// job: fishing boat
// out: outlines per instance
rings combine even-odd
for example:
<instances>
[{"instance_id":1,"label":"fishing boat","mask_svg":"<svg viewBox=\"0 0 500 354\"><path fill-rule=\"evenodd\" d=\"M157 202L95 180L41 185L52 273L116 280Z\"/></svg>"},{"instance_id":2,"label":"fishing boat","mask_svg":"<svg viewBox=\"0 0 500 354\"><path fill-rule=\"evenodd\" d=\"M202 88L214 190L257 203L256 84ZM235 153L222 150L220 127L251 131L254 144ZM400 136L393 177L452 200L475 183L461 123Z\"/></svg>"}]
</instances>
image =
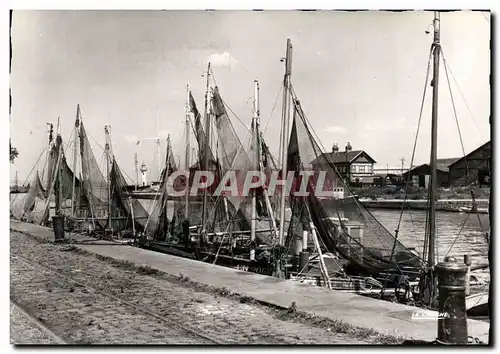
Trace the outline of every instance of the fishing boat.
<instances>
[{"instance_id":1,"label":"fishing boat","mask_svg":"<svg viewBox=\"0 0 500 354\"><path fill-rule=\"evenodd\" d=\"M487 214L489 213L489 209L487 208L482 208L471 206L469 207L460 207L458 208L460 212L465 213L471 214L472 213L483 214Z\"/></svg>"},{"instance_id":2,"label":"fishing boat","mask_svg":"<svg viewBox=\"0 0 500 354\"><path fill-rule=\"evenodd\" d=\"M106 178L102 173L91 147L83 121L80 107L78 104L73 134L73 139L70 143L73 148L73 168L69 167L58 125L57 136L53 139L53 125L50 123L49 138L46 159L42 171L42 178L36 165L33 169L34 174L26 197L21 208L11 205L14 217L29 222L50 226L52 216L58 215L66 217L66 228L70 230L95 234L121 235L124 230L141 230L147 220L147 213L137 200L131 197L126 188L127 184L112 151L110 132L110 126L104 126L105 138L105 146L104 150ZM75 171L80 167L79 178Z\"/></svg>"}]
</instances>

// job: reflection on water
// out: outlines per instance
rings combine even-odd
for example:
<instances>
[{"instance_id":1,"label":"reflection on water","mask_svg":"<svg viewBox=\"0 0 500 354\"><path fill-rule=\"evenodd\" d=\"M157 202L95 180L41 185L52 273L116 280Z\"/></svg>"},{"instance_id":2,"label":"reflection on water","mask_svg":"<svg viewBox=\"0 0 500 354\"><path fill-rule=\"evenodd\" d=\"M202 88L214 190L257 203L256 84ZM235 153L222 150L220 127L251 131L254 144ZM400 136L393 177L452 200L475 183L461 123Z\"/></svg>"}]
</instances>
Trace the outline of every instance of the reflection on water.
<instances>
[{"instance_id":1,"label":"reflection on water","mask_svg":"<svg viewBox=\"0 0 500 354\"><path fill-rule=\"evenodd\" d=\"M463 260L463 255L469 253L471 256L473 264L480 264L487 263L488 244L485 235L489 230L489 216L486 214L473 214L449 212L437 212L436 217L436 245L437 261L443 261L446 255L456 257L460 260ZM426 211L405 211L402 217L399 234L399 239L406 247L415 247L416 250L422 253L425 234ZM394 210L371 210L372 214L394 235L399 222L400 211Z\"/></svg>"}]
</instances>

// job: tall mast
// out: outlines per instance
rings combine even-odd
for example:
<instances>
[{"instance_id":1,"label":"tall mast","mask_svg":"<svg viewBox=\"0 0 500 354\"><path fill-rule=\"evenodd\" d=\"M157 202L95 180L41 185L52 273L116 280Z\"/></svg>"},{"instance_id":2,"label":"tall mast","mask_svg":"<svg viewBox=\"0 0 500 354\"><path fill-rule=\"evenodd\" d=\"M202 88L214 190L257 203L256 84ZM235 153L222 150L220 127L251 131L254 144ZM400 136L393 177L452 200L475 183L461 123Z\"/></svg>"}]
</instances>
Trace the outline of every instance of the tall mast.
<instances>
[{"instance_id":1,"label":"tall mast","mask_svg":"<svg viewBox=\"0 0 500 354\"><path fill-rule=\"evenodd\" d=\"M62 186L61 179L62 171L62 166L63 165L59 164L57 169L56 176L57 183L56 198L56 215L62 215ZM58 145L59 143L59 148L58 153L60 157L60 161L62 158L62 139L60 135L60 117L58 117L57 126L57 138L56 138Z\"/></svg>"},{"instance_id":2,"label":"tall mast","mask_svg":"<svg viewBox=\"0 0 500 354\"><path fill-rule=\"evenodd\" d=\"M254 152L252 155L252 166L257 168L259 171L260 159L260 155L259 153L260 149L258 133L259 134L258 128L260 111L259 113L259 85L257 80L254 80L254 89L253 112L252 128L253 140L253 146ZM254 188L252 191L251 230L251 242L255 242L256 236L256 192ZM254 261L255 257L255 250L252 248L250 252L250 260Z\"/></svg>"},{"instance_id":3,"label":"tall mast","mask_svg":"<svg viewBox=\"0 0 500 354\"><path fill-rule=\"evenodd\" d=\"M165 189L165 195L164 204L162 207L164 208L163 212L165 216L165 218L167 218L168 212L168 188L166 185L168 178L168 174L170 167L170 154L172 153L171 144L171 138L170 134L168 134L166 143L167 147L166 157L166 161L164 177L162 181L160 181L160 185L164 183ZM164 227L167 227L167 223L164 223ZM167 235L167 233L165 233L165 238Z\"/></svg>"},{"instance_id":4,"label":"tall mast","mask_svg":"<svg viewBox=\"0 0 500 354\"><path fill-rule=\"evenodd\" d=\"M209 160L210 136L210 97L209 92L210 70L211 65L209 61L206 75L207 75L206 87L205 100L205 137L203 157L204 157L203 170L208 171L209 164ZM205 230L207 211L207 188L205 188L203 198L202 221L202 230L207 231Z\"/></svg>"},{"instance_id":5,"label":"tall mast","mask_svg":"<svg viewBox=\"0 0 500 354\"><path fill-rule=\"evenodd\" d=\"M110 126L106 124L104 128L105 132L105 150L107 162L106 164L107 168L108 186L108 228L112 230L112 209L111 186L111 152L110 141L109 130Z\"/></svg>"},{"instance_id":6,"label":"tall mast","mask_svg":"<svg viewBox=\"0 0 500 354\"><path fill-rule=\"evenodd\" d=\"M437 181L437 149L438 107L438 93L439 73L440 49L440 27L439 12L435 11L433 25L434 29L433 52L433 78L432 82L433 90L432 113L431 134L431 154L430 158L431 176L430 204L429 217L429 245L428 262L430 267L434 266L435 262L436 223L435 212Z\"/></svg>"},{"instance_id":7,"label":"tall mast","mask_svg":"<svg viewBox=\"0 0 500 354\"><path fill-rule=\"evenodd\" d=\"M291 40L287 38L287 48L285 62L284 91L283 96L282 127L281 156L282 167L282 179L287 177L287 154L289 127L290 103L289 105L290 95L290 82L292 58L292 47ZM284 245L285 214L286 186L283 186L282 189L280 205L279 230L279 245Z\"/></svg>"},{"instance_id":8,"label":"tall mast","mask_svg":"<svg viewBox=\"0 0 500 354\"><path fill-rule=\"evenodd\" d=\"M186 140L185 161L185 168L186 172L189 171L190 159L190 108L189 95L190 91L189 88L189 84L186 84L187 92L186 111L185 115L186 115L185 123L186 125L185 130L186 128ZM185 217L188 218L189 208L189 194L186 190L185 201ZM189 186L189 179L188 177L187 182Z\"/></svg>"},{"instance_id":9,"label":"tall mast","mask_svg":"<svg viewBox=\"0 0 500 354\"><path fill-rule=\"evenodd\" d=\"M157 115L157 141L156 139L157 147L157 165L158 181L160 181L161 173L161 149L160 130L160 119L159 108L158 106Z\"/></svg>"},{"instance_id":10,"label":"tall mast","mask_svg":"<svg viewBox=\"0 0 500 354\"><path fill-rule=\"evenodd\" d=\"M75 213L75 207L76 195L75 191L76 181L77 155L78 157L77 145L79 137L79 124L80 108L78 103L77 105L76 115L75 126L74 149L73 154L73 170L72 193L71 208L72 212L71 213L73 217Z\"/></svg>"}]
</instances>

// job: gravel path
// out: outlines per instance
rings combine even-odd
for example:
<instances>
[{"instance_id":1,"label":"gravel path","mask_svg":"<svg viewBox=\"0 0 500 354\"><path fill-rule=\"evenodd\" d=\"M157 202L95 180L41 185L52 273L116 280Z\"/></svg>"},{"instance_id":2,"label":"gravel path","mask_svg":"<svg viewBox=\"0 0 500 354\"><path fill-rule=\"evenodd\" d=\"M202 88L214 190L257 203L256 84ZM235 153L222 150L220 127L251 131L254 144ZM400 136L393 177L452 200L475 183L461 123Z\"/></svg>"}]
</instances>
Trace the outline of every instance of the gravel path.
<instances>
[{"instance_id":1,"label":"gravel path","mask_svg":"<svg viewBox=\"0 0 500 354\"><path fill-rule=\"evenodd\" d=\"M244 303L235 300L196 290L179 281L147 273L147 269L142 275L135 270L118 269L108 262L96 259L92 256L72 252L70 247L41 243L27 235L11 231L11 298L24 309L67 343L110 344L351 344L360 343L343 334L333 333L327 328L322 328L276 318L271 311L260 305ZM30 341L22 326L15 326L15 316L11 319L12 337L15 343L26 344Z\"/></svg>"}]
</instances>

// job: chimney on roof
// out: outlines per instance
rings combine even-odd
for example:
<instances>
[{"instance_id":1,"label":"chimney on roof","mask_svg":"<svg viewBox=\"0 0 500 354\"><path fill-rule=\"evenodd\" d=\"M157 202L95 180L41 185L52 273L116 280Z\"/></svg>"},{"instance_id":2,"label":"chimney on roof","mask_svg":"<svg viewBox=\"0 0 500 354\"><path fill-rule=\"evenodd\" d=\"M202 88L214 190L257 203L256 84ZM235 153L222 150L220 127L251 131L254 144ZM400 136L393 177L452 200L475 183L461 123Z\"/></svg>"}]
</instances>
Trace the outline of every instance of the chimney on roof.
<instances>
[{"instance_id":1,"label":"chimney on roof","mask_svg":"<svg viewBox=\"0 0 500 354\"><path fill-rule=\"evenodd\" d=\"M335 153L339 151L339 148L337 143L334 143L332 148L332 152Z\"/></svg>"},{"instance_id":2,"label":"chimney on roof","mask_svg":"<svg viewBox=\"0 0 500 354\"><path fill-rule=\"evenodd\" d=\"M347 144L345 148L346 152L352 151L352 147L350 143L351 142L347 142Z\"/></svg>"}]
</instances>

